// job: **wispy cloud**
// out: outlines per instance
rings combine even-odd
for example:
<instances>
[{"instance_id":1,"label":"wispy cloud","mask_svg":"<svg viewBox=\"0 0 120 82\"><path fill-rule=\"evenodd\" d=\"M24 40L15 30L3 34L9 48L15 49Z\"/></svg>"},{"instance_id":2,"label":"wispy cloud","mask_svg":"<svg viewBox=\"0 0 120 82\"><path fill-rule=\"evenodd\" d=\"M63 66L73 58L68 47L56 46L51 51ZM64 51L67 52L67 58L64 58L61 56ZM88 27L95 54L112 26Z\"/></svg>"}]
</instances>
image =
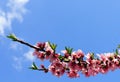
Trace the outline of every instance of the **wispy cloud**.
<instances>
[{"instance_id":1,"label":"wispy cloud","mask_svg":"<svg viewBox=\"0 0 120 82\"><path fill-rule=\"evenodd\" d=\"M28 0L8 0L7 3L3 4L7 6L4 7L5 9L0 8L0 35L4 36L7 31L11 31L13 22L15 20L17 20L21 22L23 21L23 15L26 14L27 10L25 6L26 6L26 4L30 1ZM13 56L13 62L14 60L13 65L13 67L18 70L21 70L23 65L23 63L25 63L27 61L33 61L34 59L31 54L32 52L31 50L29 51L20 57L16 56ZM11 43L10 46L11 49L16 50L20 50L23 48L17 43Z\"/></svg>"},{"instance_id":2,"label":"wispy cloud","mask_svg":"<svg viewBox=\"0 0 120 82\"><path fill-rule=\"evenodd\" d=\"M20 44L15 42L11 42L10 45L10 49L17 50L18 51L22 51L22 45L20 45Z\"/></svg>"},{"instance_id":3,"label":"wispy cloud","mask_svg":"<svg viewBox=\"0 0 120 82\"><path fill-rule=\"evenodd\" d=\"M33 50L29 50L28 52L24 54L24 58L29 61L33 62L35 59L35 57L33 55Z\"/></svg>"},{"instance_id":4,"label":"wispy cloud","mask_svg":"<svg viewBox=\"0 0 120 82\"><path fill-rule=\"evenodd\" d=\"M29 60L29 62L33 62L35 59L35 57L33 55L33 50L31 49L22 56L21 57L13 56L13 62L14 60L13 65L13 67L17 70L19 71L22 70L24 63L27 63Z\"/></svg>"},{"instance_id":5,"label":"wispy cloud","mask_svg":"<svg viewBox=\"0 0 120 82\"><path fill-rule=\"evenodd\" d=\"M24 60L20 57L18 57L14 56L13 59L14 63L12 64L15 69L19 71L22 70L23 66L22 65L22 60Z\"/></svg>"},{"instance_id":6,"label":"wispy cloud","mask_svg":"<svg viewBox=\"0 0 120 82\"><path fill-rule=\"evenodd\" d=\"M10 30L11 29L12 21L16 19L21 22L23 19L23 15L26 13L27 9L26 10L25 5L30 1L28 0L8 0L8 4L7 2L6 6L7 4L6 8L10 9L8 11L0 10L0 35L4 35L5 31L6 30Z\"/></svg>"}]
</instances>

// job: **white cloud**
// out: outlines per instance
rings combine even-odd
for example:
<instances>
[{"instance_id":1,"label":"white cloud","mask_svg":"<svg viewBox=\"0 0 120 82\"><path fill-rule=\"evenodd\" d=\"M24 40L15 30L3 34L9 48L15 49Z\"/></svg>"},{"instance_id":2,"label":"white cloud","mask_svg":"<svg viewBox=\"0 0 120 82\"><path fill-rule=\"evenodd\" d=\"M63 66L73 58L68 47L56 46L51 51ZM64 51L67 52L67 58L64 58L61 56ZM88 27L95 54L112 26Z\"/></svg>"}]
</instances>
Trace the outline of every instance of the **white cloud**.
<instances>
[{"instance_id":1,"label":"white cloud","mask_svg":"<svg viewBox=\"0 0 120 82\"><path fill-rule=\"evenodd\" d=\"M23 58L14 56L13 59L14 62L13 65L14 68L19 71L22 70L22 59Z\"/></svg>"},{"instance_id":2,"label":"white cloud","mask_svg":"<svg viewBox=\"0 0 120 82\"><path fill-rule=\"evenodd\" d=\"M25 5L30 1L28 0L8 0L8 3L6 4L8 9L10 9L6 12L2 10L0 10L0 35L4 35L5 30L10 30L11 29L11 25L13 20L16 19L20 21L24 20L23 19L23 14L25 14L27 10L25 7Z\"/></svg>"},{"instance_id":3,"label":"white cloud","mask_svg":"<svg viewBox=\"0 0 120 82\"><path fill-rule=\"evenodd\" d=\"M16 50L18 46L18 44L16 43L11 43L10 46L10 48Z\"/></svg>"},{"instance_id":4,"label":"white cloud","mask_svg":"<svg viewBox=\"0 0 120 82\"><path fill-rule=\"evenodd\" d=\"M14 20L17 20L21 22L23 21L23 16L27 11L26 7L25 9L26 4L30 1L28 0L8 0L6 4L3 4L7 6L6 7L5 9L0 8L0 35L4 36L6 31L11 31L12 27L12 24ZM34 56L33 58L31 54L33 52L31 51L32 52L28 51L30 52L24 54L24 55L20 57L14 56L13 58L13 62L14 60L13 64L12 64L15 69L20 70L24 67L21 66L23 66L23 62L24 63L29 60L29 61L33 61L34 60ZM16 50L20 50L23 48L17 43L11 43L10 46L11 49Z\"/></svg>"},{"instance_id":5,"label":"white cloud","mask_svg":"<svg viewBox=\"0 0 120 82\"><path fill-rule=\"evenodd\" d=\"M35 57L33 55L33 50L29 50L28 52L24 54L24 58L29 61L34 61L35 59Z\"/></svg>"},{"instance_id":6,"label":"white cloud","mask_svg":"<svg viewBox=\"0 0 120 82\"><path fill-rule=\"evenodd\" d=\"M10 43L10 48L14 50L22 51L22 47L19 43L13 42Z\"/></svg>"},{"instance_id":7,"label":"white cloud","mask_svg":"<svg viewBox=\"0 0 120 82\"><path fill-rule=\"evenodd\" d=\"M36 59L35 58L33 55L33 50L29 50L29 51L24 54L24 55L20 57L14 56L13 59L14 63L13 61L13 67L17 70L19 71L22 70L24 63L27 63L28 61L32 62Z\"/></svg>"}]
</instances>

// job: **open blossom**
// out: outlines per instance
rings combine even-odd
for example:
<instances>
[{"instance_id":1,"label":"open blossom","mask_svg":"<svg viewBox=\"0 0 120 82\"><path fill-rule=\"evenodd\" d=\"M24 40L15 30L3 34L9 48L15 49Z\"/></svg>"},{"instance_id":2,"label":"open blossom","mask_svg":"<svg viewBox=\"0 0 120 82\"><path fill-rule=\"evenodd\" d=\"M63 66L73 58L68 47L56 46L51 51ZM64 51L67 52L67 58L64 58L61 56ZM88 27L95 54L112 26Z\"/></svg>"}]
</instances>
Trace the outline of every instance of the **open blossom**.
<instances>
[{"instance_id":1,"label":"open blossom","mask_svg":"<svg viewBox=\"0 0 120 82\"><path fill-rule=\"evenodd\" d=\"M35 50L33 54L34 55L38 58L38 59L43 60L45 59L45 55L44 52L40 52L36 50Z\"/></svg>"},{"instance_id":2,"label":"open blossom","mask_svg":"<svg viewBox=\"0 0 120 82\"><path fill-rule=\"evenodd\" d=\"M42 50L44 50L46 44L43 42L44 43L38 42L36 46L40 48Z\"/></svg>"},{"instance_id":3,"label":"open blossom","mask_svg":"<svg viewBox=\"0 0 120 82\"><path fill-rule=\"evenodd\" d=\"M82 50L79 50L75 52L76 59L77 58L85 57L84 56L84 52L83 54Z\"/></svg>"},{"instance_id":4,"label":"open blossom","mask_svg":"<svg viewBox=\"0 0 120 82\"><path fill-rule=\"evenodd\" d=\"M46 42L45 45L45 49L46 51L50 51L52 54L54 51L50 46L48 42Z\"/></svg>"},{"instance_id":5,"label":"open blossom","mask_svg":"<svg viewBox=\"0 0 120 82\"><path fill-rule=\"evenodd\" d=\"M71 57L70 56L70 54L68 54L67 50L62 50L61 52L63 53L65 58Z\"/></svg>"},{"instance_id":6,"label":"open blossom","mask_svg":"<svg viewBox=\"0 0 120 82\"><path fill-rule=\"evenodd\" d=\"M50 57L52 54L53 53L49 50L47 50L45 54L46 54L45 57L45 59L50 59Z\"/></svg>"},{"instance_id":7,"label":"open blossom","mask_svg":"<svg viewBox=\"0 0 120 82\"><path fill-rule=\"evenodd\" d=\"M45 59L45 54L42 52L40 52L37 56L38 59L43 60Z\"/></svg>"},{"instance_id":8,"label":"open blossom","mask_svg":"<svg viewBox=\"0 0 120 82\"><path fill-rule=\"evenodd\" d=\"M60 62L59 60L55 62L51 62L53 63L49 66L49 71L51 71L53 75L55 75L59 77L65 73L66 64L62 62Z\"/></svg>"},{"instance_id":9,"label":"open blossom","mask_svg":"<svg viewBox=\"0 0 120 82\"><path fill-rule=\"evenodd\" d=\"M68 67L72 70L77 70L78 67L75 61L71 61L68 63Z\"/></svg>"},{"instance_id":10,"label":"open blossom","mask_svg":"<svg viewBox=\"0 0 120 82\"><path fill-rule=\"evenodd\" d=\"M55 60L55 62L59 60L59 54L54 53L50 55L50 62L54 62Z\"/></svg>"},{"instance_id":11,"label":"open blossom","mask_svg":"<svg viewBox=\"0 0 120 82\"><path fill-rule=\"evenodd\" d=\"M72 70L71 70L67 73L68 77L73 78L75 78L80 77L78 73L76 72L78 71Z\"/></svg>"},{"instance_id":12,"label":"open blossom","mask_svg":"<svg viewBox=\"0 0 120 82\"><path fill-rule=\"evenodd\" d=\"M84 57L84 55L82 51L80 50L72 52L71 57L73 58L70 60L77 60Z\"/></svg>"},{"instance_id":13,"label":"open blossom","mask_svg":"<svg viewBox=\"0 0 120 82\"><path fill-rule=\"evenodd\" d=\"M85 74L87 77L92 76L94 76L98 74L99 72L100 66L99 68L100 61L96 59L93 59L92 61L91 59L87 65L87 72ZM87 59L86 61L88 62Z\"/></svg>"}]
</instances>

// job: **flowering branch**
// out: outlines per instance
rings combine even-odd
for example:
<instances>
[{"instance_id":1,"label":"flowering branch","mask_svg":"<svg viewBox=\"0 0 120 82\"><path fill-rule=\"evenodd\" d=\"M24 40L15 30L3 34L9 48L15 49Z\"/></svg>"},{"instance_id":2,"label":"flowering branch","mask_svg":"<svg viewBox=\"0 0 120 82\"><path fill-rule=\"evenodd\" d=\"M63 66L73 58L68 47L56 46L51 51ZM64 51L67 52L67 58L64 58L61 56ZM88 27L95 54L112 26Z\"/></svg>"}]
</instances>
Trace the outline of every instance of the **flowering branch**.
<instances>
[{"instance_id":1,"label":"flowering branch","mask_svg":"<svg viewBox=\"0 0 120 82\"><path fill-rule=\"evenodd\" d=\"M44 65L42 65L39 67L38 68L34 62L33 62L32 66L29 68L33 70L44 71L45 73L50 72L54 75L59 77L66 73L68 77L72 78L76 78L80 76L79 73L80 72L86 76L86 77L98 75L96 74L100 73L104 74L111 70L112 71L119 68L120 70L120 51L119 53L120 44L118 47L115 52L111 53L107 53L97 54L98 57L96 58L94 53L89 53L85 55L82 51L83 50L73 51L73 48L67 47L64 48L66 49L62 51L62 54L56 53L56 51L57 45L49 42L42 42L44 43L39 42L34 46L17 38L14 34L9 34L11 35L7 36L8 38L12 39L12 40L28 46L36 50L33 53L33 55L37 57L39 59L43 61L45 60L49 60L50 61L50 65L46 69Z\"/></svg>"}]
</instances>

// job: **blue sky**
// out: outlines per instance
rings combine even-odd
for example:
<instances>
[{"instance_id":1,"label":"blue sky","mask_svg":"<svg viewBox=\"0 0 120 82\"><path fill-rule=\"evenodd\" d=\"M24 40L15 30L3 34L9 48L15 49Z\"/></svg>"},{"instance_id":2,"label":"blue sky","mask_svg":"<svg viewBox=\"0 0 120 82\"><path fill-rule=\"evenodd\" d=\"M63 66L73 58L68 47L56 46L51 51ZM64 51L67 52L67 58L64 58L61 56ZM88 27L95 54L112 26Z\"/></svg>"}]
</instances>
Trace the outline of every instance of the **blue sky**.
<instances>
[{"instance_id":1,"label":"blue sky","mask_svg":"<svg viewBox=\"0 0 120 82\"><path fill-rule=\"evenodd\" d=\"M82 82L108 82L119 81L120 79L119 77L120 71L119 69L114 71L115 72L110 72L104 75L100 74L96 75L98 76L86 78L84 75L80 74L80 78L72 79L66 77L68 76L65 75L59 78L58 78L54 76L50 73L44 74L43 72L33 71L29 70L28 67L32 65L32 61L36 61L38 66L39 65L44 63L40 61L36 59L36 60L29 54L31 54L33 50L21 44L13 42L5 37L7 35L10 33L14 33L15 34L20 38L34 45L35 43L40 41L45 42L49 40L50 41L54 43L58 44L57 51L59 52L64 49L64 46L69 46L74 48L74 50L81 49L86 53L91 52L100 53L109 52L113 52L113 51L117 46L120 42L120 4L119 6L120 1L118 0L63 0L4 0L0 0L0 56L1 54L0 63L0 81L7 82L27 82L25 81L33 82L31 81L38 82L49 82L47 81L54 82L61 82L66 81L73 82L77 81ZM10 14L13 18L8 17L8 13L11 13ZM8 3L12 5L9 6L5 5ZM6 21L3 21L3 17L4 19ZM4 31L4 33L1 32Z\"/></svg>"}]
</instances>

